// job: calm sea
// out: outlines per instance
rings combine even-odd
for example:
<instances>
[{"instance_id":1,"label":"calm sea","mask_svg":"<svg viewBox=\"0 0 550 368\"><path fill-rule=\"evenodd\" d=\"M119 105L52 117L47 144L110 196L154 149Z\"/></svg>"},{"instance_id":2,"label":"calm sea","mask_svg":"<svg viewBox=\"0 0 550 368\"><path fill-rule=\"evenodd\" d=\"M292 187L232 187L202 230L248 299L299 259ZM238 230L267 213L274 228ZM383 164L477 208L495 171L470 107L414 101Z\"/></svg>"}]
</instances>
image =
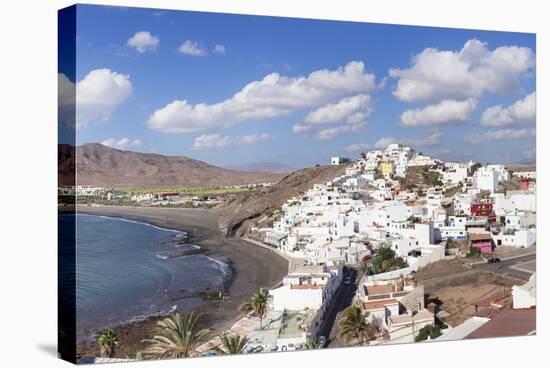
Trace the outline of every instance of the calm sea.
<instances>
[{"instance_id":1,"label":"calm sea","mask_svg":"<svg viewBox=\"0 0 550 368\"><path fill-rule=\"evenodd\" d=\"M208 254L181 255L182 250L198 249L197 245L185 244L185 232L164 229L147 224L118 218L80 214L76 216L77 226L77 256L76 275L77 333L79 338L85 337L95 330L122 323L135 321L152 315L169 313L174 310L187 311L201 304L203 300L196 294L202 292L216 292L222 289L224 283L231 274L225 259ZM60 226L74 220L70 215L59 215Z\"/></svg>"}]
</instances>

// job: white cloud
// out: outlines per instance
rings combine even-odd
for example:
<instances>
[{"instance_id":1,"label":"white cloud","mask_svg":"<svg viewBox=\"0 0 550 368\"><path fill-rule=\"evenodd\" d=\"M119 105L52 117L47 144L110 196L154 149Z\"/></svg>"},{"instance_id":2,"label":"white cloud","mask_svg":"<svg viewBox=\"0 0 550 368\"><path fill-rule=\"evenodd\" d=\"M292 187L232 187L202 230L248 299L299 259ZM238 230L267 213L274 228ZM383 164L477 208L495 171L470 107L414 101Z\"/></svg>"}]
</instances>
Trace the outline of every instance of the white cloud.
<instances>
[{"instance_id":1,"label":"white cloud","mask_svg":"<svg viewBox=\"0 0 550 368\"><path fill-rule=\"evenodd\" d=\"M355 143L357 144L352 144L348 146L343 148L343 152L344 151L351 153L359 152L363 151L367 151L371 148L369 144L365 143Z\"/></svg>"},{"instance_id":2,"label":"white cloud","mask_svg":"<svg viewBox=\"0 0 550 368\"><path fill-rule=\"evenodd\" d=\"M346 125L342 125L332 128L323 129L319 131L315 134L315 138L319 140L328 140L332 139L337 136L343 134L352 133L360 131L366 124L362 123L360 124Z\"/></svg>"},{"instance_id":3,"label":"white cloud","mask_svg":"<svg viewBox=\"0 0 550 368\"><path fill-rule=\"evenodd\" d=\"M114 110L121 104L127 100L132 93L133 88L130 79L129 75L124 75L105 68L92 70L76 85L76 125L78 129L86 126L90 123L109 120Z\"/></svg>"},{"instance_id":4,"label":"white cloud","mask_svg":"<svg viewBox=\"0 0 550 368\"><path fill-rule=\"evenodd\" d=\"M147 51L152 51L156 50L158 46L160 41L157 36L153 36L150 32L146 31L141 31L136 33L127 41L127 45L136 49L139 53L143 53Z\"/></svg>"},{"instance_id":5,"label":"white cloud","mask_svg":"<svg viewBox=\"0 0 550 368\"><path fill-rule=\"evenodd\" d=\"M394 138L390 137L386 137L379 139L373 146L374 148L379 149L383 149L387 147L390 144L396 143L396 141Z\"/></svg>"},{"instance_id":6,"label":"white cloud","mask_svg":"<svg viewBox=\"0 0 550 368\"><path fill-rule=\"evenodd\" d=\"M195 41L187 40L186 41L182 43L178 49L179 52L185 54L193 56L206 56L208 52L205 46L202 45Z\"/></svg>"},{"instance_id":7,"label":"white cloud","mask_svg":"<svg viewBox=\"0 0 550 368\"><path fill-rule=\"evenodd\" d=\"M237 139L238 143L242 143L246 144L255 143L267 140L271 138L269 134L265 133L260 133L262 134L254 134L243 136Z\"/></svg>"},{"instance_id":8,"label":"white cloud","mask_svg":"<svg viewBox=\"0 0 550 368\"><path fill-rule=\"evenodd\" d=\"M58 109L59 119L62 123L71 128L74 129L75 117L75 109L76 87L74 83L63 73L58 73Z\"/></svg>"},{"instance_id":9,"label":"white cloud","mask_svg":"<svg viewBox=\"0 0 550 368\"><path fill-rule=\"evenodd\" d=\"M355 132L359 130L366 125L366 120L371 110L371 100L370 95L360 94L350 97L344 98L334 103L327 104L309 113L305 118L303 123L296 124L292 127L293 133L308 133L315 132L315 138L323 140L331 139L340 134ZM327 124L338 125L334 127L321 129L322 126Z\"/></svg>"},{"instance_id":10,"label":"white cloud","mask_svg":"<svg viewBox=\"0 0 550 368\"><path fill-rule=\"evenodd\" d=\"M101 142L101 144L114 148L121 149L125 149L127 148L141 146L142 142L138 139L134 139L126 138L126 137L119 140L117 140L114 138L109 138Z\"/></svg>"},{"instance_id":11,"label":"white cloud","mask_svg":"<svg viewBox=\"0 0 550 368\"><path fill-rule=\"evenodd\" d=\"M366 73L364 64L360 62L350 62L346 66L333 70L317 70L307 76L297 77L289 77L274 73L266 75L262 80L250 82L228 99L214 104L201 103L193 105L186 100L176 100L157 110L149 117L148 124L150 128L167 133L182 133L208 130L213 128L226 127L238 122L277 117L305 108L317 107L354 93L368 93L375 89L375 78L373 74Z\"/></svg>"},{"instance_id":12,"label":"white cloud","mask_svg":"<svg viewBox=\"0 0 550 368\"><path fill-rule=\"evenodd\" d=\"M535 137L536 133L536 129L494 129L496 130L491 130L481 133L472 134L465 136L465 141L469 143L480 143L490 141L512 140L519 139L523 139L528 138Z\"/></svg>"},{"instance_id":13,"label":"white cloud","mask_svg":"<svg viewBox=\"0 0 550 368\"><path fill-rule=\"evenodd\" d=\"M514 46L501 46L491 51L487 48L487 44L475 39L466 42L462 49L458 51L439 50L432 48L427 48L413 57L411 67L407 69L390 69L389 73L391 77L398 78L397 86L393 93L398 99L405 101L429 101L445 99L455 99L462 100L470 98L479 98L485 91L500 93L510 92L518 89L519 85L518 78L533 68L535 64L535 57L531 48Z\"/></svg>"},{"instance_id":14,"label":"white cloud","mask_svg":"<svg viewBox=\"0 0 550 368\"><path fill-rule=\"evenodd\" d=\"M400 122L402 126L410 127L439 125L452 124L462 124L470 122L470 116L478 103L473 99L468 99L463 101L449 100L444 100L439 103L427 106L423 108L407 110L401 114Z\"/></svg>"},{"instance_id":15,"label":"white cloud","mask_svg":"<svg viewBox=\"0 0 550 368\"><path fill-rule=\"evenodd\" d=\"M260 134L254 134L237 137L225 136L221 136L217 134L202 135L194 139L193 149L199 150L203 149L207 149L222 148L227 146L243 144L251 144L271 139L270 135L266 133L262 133Z\"/></svg>"},{"instance_id":16,"label":"white cloud","mask_svg":"<svg viewBox=\"0 0 550 368\"><path fill-rule=\"evenodd\" d=\"M344 123L354 124L363 123L370 112L371 99L369 95L360 94L352 97L345 98L335 103L325 105L309 113L304 120L305 123L310 124L321 124Z\"/></svg>"},{"instance_id":17,"label":"white cloud","mask_svg":"<svg viewBox=\"0 0 550 368\"><path fill-rule=\"evenodd\" d=\"M441 139L443 134L439 131L435 130L426 136L398 140L398 144L399 143L413 147L430 147L439 145L441 143Z\"/></svg>"},{"instance_id":18,"label":"white cloud","mask_svg":"<svg viewBox=\"0 0 550 368\"><path fill-rule=\"evenodd\" d=\"M212 51L214 53L225 55L226 51L226 50L225 46L221 44L216 44L218 45L215 45Z\"/></svg>"},{"instance_id":19,"label":"white cloud","mask_svg":"<svg viewBox=\"0 0 550 368\"><path fill-rule=\"evenodd\" d=\"M501 105L494 106L489 108L483 113L481 121L481 126L492 127L500 127L514 125L535 123L536 117L536 98L535 91L505 108Z\"/></svg>"},{"instance_id":20,"label":"white cloud","mask_svg":"<svg viewBox=\"0 0 550 368\"><path fill-rule=\"evenodd\" d=\"M313 125L299 124L295 124L294 126L293 124L292 131L295 133L304 133L309 132L314 128Z\"/></svg>"},{"instance_id":21,"label":"white cloud","mask_svg":"<svg viewBox=\"0 0 550 368\"><path fill-rule=\"evenodd\" d=\"M382 149L386 148L390 144L397 143L410 146L414 148L421 147L430 147L439 145L441 143L441 139L443 135L440 131L436 130L432 130L428 135L414 138L401 138L385 137L378 140L373 146L374 148L378 149Z\"/></svg>"}]
</instances>

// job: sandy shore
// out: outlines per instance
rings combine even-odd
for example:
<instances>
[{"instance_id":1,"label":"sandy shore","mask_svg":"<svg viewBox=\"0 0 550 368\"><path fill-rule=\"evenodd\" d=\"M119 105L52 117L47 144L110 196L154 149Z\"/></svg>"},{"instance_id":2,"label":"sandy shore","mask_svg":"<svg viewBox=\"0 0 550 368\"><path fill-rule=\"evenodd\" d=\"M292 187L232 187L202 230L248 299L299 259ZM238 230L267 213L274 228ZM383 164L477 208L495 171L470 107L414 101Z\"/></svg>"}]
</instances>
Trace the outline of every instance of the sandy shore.
<instances>
[{"instance_id":1,"label":"sandy shore","mask_svg":"<svg viewBox=\"0 0 550 368\"><path fill-rule=\"evenodd\" d=\"M198 209L130 207L108 206L78 206L78 212L83 213L120 217L149 223L161 227L187 231L191 234L193 243L199 244L204 248L212 253L226 257L230 262L233 273L232 281L227 285L226 291L227 301L212 301L200 311L204 313L204 327L222 331L228 328L243 315L238 310L238 306L260 287L272 287L281 281L288 269L288 261L275 253L239 239L225 237L218 228L218 217L210 212ZM145 348L141 340L150 337L151 331L156 319L152 318L144 321L122 326L114 326L121 339L117 356L134 358L136 351ZM93 356L99 353L97 344L80 341L78 345L78 351L81 356Z\"/></svg>"}]
</instances>

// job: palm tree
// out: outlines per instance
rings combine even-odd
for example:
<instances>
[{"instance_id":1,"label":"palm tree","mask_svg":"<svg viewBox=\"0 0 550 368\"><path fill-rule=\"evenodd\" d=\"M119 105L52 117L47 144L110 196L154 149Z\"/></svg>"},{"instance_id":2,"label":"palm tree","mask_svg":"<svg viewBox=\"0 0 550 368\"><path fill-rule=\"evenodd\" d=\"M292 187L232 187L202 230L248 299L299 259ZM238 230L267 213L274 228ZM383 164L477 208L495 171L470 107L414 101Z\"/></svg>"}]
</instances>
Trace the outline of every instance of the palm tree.
<instances>
[{"instance_id":1,"label":"palm tree","mask_svg":"<svg viewBox=\"0 0 550 368\"><path fill-rule=\"evenodd\" d=\"M256 292L252 296L249 302L246 302L240 305L239 308L241 311L254 311L260 319L260 328L263 329L262 324L263 318L267 312L267 306L269 298L269 293L267 289L261 288Z\"/></svg>"},{"instance_id":2,"label":"palm tree","mask_svg":"<svg viewBox=\"0 0 550 368\"><path fill-rule=\"evenodd\" d=\"M345 310L339 322L339 334L345 341L348 344L352 343L357 344L363 344L368 341L369 337L368 332L369 328L361 309L356 306L351 306Z\"/></svg>"},{"instance_id":3,"label":"palm tree","mask_svg":"<svg viewBox=\"0 0 550 368\"><path fill-rule=\"evenodd\" d=\"M241 336L237 334L233 335L224 334L219 336L220 340L221 340L222 344L221 346L215 348L214 351L219 354L239 354L243 353L246 346L249 340L245 337L241 337Z\"/></svg>"},{"instance_id":4,"label":"palm tree","mask_svg":"<svg viewBox=\"0 0 550 368\"><path fill-rule=\"evenodd\" d=\"M205 329L200 329L199 325L201 314L196 315L193 313L181 315L178 313L177 313L157 322L156 329L152 338L143 341L150 344L143 352L144 356L150 358L173 358L188 357L195 353L196 348L205 343L213 337L212 333Z\"/></svg>"},{"instance_id":5,"label":"palm tree","mask_svg":"<svg viewBox=\"0 0 550 368\"><path fill-rule=\"evenodd\" d=\"M362 261L358 263L357 268L360 274L358 278L359 280L364 274L365 276L370 268L370 265L366 262Z\"/></svg>"},{"instance_id":6,"label":"palm tree","mask_svg":"<svg viewBox=\"0 0 550 368\"><path fill-rule=\"evenodd\" d=\"M307 350L317 349L320 348L320 344L317 342L313 340L310 340L305 343L304 348Z\"/></svg>"},{"instance_id":7,"label":"palm tree","mask_svg":"<svg viewBox=\"0 0 550 368\"><path fill-rule=\"evenodd\" d=\"M114 357L115 353L115 348L119 343L119 339L117 334L113 330L109 329L101 334L98 339L98 342L100 346L100 355L103 357Z\"/></svg>"}]
</instances>

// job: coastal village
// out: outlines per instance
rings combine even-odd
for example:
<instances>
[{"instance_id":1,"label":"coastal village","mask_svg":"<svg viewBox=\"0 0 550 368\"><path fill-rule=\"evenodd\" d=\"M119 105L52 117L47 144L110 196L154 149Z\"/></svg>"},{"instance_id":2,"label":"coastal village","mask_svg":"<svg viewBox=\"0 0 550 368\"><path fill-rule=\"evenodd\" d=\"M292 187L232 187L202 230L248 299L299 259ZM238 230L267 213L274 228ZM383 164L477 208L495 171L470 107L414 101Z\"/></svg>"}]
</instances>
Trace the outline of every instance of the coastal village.
<instances>
[{"instance_id":1,"label":"coastal village","mask_svg":"<svg viewBox=\"0 0 550 368\"><path fill-rule=\"evenodd\" d=\"M277 253L288 260L288 273L279 284L269 289L260 289L252 298L263 299L262 308L243 308L246 314L228 330L196 347L196 355L213 355L224 343L222 336L238 337L243 353L286 351L328 347L369 345L534 334L536 306L535 265L536 230L536 172L532 169L507 167L499 165L442 161L423 154L406 145L391 144L385 149L362 153L357 160L334 156L329 164L346 167L343 174L287 200L267 221L260 220L243 240ZM132 194L130 198L141 206L151 206L177 204L183 200L178 192ZM117 194L104 188L84 186L59 190L82 196L115 200ZM476 279L433 289L433 284L453 277L454 272L458 280L476 275ZM206 198L184 198L193 201L205 201L214 206L224 200L214 196ZM270 187L273 183L262 183L254 187Z\"/></svg>"},{"instance_id":2,"label":"coastal village","mask_svg":"<svg viewBox=\"0 0 550 368\"><path fill-rule=\"evenodd\" d=\"M253 311L230 330L247 338L246 352L299 350L309 346L376 345L380 344L535 334L536 293L534 267L534 251L536 240L536 171L522 169L510 170L503 165L482 165L474 163L444 162L420 153L405 145L391 144L385 149L368 152L352 163L348 158L332 157L331 165L347 165L345 174L325 183L319 184L299 196L288 199L281 209L279 218L269 227L252 229L257 240L247 240L279 253L289 260L289 271L280 284L269 291L269 304L262 324ZM507 261L496 257L500 248L517 255L509 259L528 257L521 279L510 287L498 285L479 296L467 305L472 311L455 324L445 305L430 299L418 274L436 264L465 259L464 268L479 268L499 272ZM405 187L412 170L432 178L432 182ZM351 334L345 327L356 313L363 321L354 325ZM203 346L202 352L208 352L215 341ZM510 189L505 186L513 181L517 188ZM342 311L334 317L335 309Z\"/></svg>"}]
</instances>

